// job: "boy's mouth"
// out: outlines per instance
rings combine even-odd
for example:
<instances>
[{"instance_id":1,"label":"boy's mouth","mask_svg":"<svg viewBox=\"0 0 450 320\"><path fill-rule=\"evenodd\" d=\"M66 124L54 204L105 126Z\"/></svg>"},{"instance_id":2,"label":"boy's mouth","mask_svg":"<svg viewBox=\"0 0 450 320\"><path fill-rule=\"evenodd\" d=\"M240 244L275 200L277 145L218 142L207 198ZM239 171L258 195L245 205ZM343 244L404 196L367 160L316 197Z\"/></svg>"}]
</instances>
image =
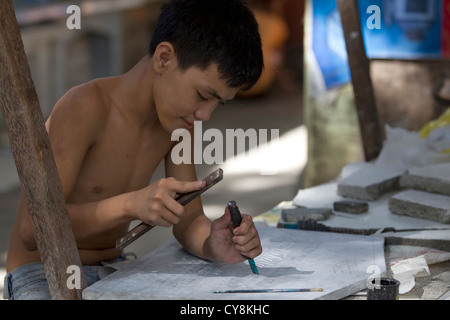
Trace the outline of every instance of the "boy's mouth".
<instances>
[{"instance_id":1,"label":"boy's mouth","mask_svg":"<svg viewBox=\"0 0 450 320\"><path fill-rule=\"evenodd\" d=\"M189 130L190 129L193 127L193 123L190 122L183 118L181 118L183 124L183 128L184 127Z\"/></svg>"}]
</instances>

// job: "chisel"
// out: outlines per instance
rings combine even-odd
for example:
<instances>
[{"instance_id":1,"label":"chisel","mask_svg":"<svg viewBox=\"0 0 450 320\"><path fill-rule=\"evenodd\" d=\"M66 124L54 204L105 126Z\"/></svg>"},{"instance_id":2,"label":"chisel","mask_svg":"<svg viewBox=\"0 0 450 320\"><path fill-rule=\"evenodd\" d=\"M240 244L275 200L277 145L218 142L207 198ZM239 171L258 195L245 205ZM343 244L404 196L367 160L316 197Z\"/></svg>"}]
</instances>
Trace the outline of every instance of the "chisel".
<instances>
[{"instance_id":1,"label":"chisel","mask_svg":"<svg viewBox=\"0 0 450 320\"><path fill-rule=\"evenodd\" d=\"M234 228L239 227L242 220L242 217L238 207L237 206L235 201L229 201L228 204L228 208L230 212L233 225ZM259 272L253 259L249 258L244 255L243 256L248 259L249 264L253 273L258 274L259 274Z\"/></svg>"}]
</instances>

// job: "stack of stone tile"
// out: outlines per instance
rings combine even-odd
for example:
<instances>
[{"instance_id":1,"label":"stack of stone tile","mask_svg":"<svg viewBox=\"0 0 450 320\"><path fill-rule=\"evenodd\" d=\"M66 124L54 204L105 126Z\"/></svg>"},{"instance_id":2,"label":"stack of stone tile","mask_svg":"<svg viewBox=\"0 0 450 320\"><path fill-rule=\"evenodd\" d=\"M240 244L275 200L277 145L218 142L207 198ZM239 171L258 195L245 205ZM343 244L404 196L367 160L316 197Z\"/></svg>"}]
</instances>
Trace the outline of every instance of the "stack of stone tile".
<instances>
[{"instance_id":1,"label":"stack of stone tile","mask_svg":"<svg viewBox=\"0 0 450 320\"><path fill-rule=\"evenodd\" d=\"M341 197L370 201L374 201L380 198L384 194L400 189L399 182L404 170L400 169L397 167L385 165L377 165L373 163L355 163L351 165L356 169L349 169L354 171L350 174L342 173L346 176L338 183L337 192Z\"/></svg>"},{"instance_id":2,"label":"stack of stone tile","mask_svg":"<svg viewBox=\"0 0 450 320\"><path fill-rule=\"evenodd\" d=\"M432 220L448 224L450 223L450 163L441 163L414 169L411 169L400 178L400 187L408 189L393 196L389 203L389 208L391 212L402 215L406 215L421 218Z\"/></svg>"},{"instance_id":3,"label":"stack of stone tile","mask_svg":"<svg viewBox=\"0 0 450 320\"><path fill-rule=\"evenodd\" d=\"M418 168L410 169L406 172L397 168L384 165L383 166L369 163L365 164L360 169L348 175L339 182L337 188L337 193L343 197L370 201L374 201L378 199L384 194L396 191L401 191L393 196L389 202L389 210L397 214L432 220L442 223L450 224L450 162L435 164Z\"/></svg>"}]
</instances>

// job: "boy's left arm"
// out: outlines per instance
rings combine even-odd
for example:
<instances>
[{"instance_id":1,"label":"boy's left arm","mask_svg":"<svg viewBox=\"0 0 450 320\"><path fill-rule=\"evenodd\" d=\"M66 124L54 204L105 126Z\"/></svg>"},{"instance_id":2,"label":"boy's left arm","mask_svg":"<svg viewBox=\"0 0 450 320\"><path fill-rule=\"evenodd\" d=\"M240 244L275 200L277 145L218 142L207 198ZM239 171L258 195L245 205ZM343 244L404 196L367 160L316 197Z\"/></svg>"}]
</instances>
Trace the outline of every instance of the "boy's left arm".
<instances>
[{"instance_id":1,"label":"boy's left arm","mask_svg":"<svg viewBox=\"0 0 450 320\"><path fill-rule=\"evenodd\" d=\"M198 197L186 205L186 211L178 223L173 226L173 234L186 250L199 257L211 260L216 260L231 263L237 263L245 260L242 254L250 258L258 256L262 251L259 235L250 216L242 214L242 221L240 226L234 229L231 222L231 217L227 207L224 204L224 215L213 221L206 217L203 211L201 199L202 198ZM173 177L178 180L183 181L196 181L197 178L194 165L184 164L176 165L171 161L170 157L166 157L165 165L167 177Z\"/></svg>"}]
</instances>

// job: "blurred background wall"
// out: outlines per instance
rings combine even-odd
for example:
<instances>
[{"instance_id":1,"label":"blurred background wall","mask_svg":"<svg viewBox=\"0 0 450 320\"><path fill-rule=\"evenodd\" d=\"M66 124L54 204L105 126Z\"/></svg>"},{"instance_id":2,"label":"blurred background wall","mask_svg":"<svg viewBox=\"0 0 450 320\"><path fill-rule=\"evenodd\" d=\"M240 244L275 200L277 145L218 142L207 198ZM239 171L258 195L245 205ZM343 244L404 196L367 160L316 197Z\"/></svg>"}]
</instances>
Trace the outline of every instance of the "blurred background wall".
<instances>
[{"instance_id":1,"label":"blurred background wall","mask_svg":"<svg viewBox=\"0 0 450 320\"><path fill-rule=\"evenodd\" d=\"M118 75L126 71L145 55L152 30L159 14L159 8L164 0L140 0L118 1L110 0L88 1L38 1L16 0L14 5L31 71L45 119L49 115L56 101L70 88L94 78ZM68 29L66 23L70 15L66 12L68 5L79 5L81 12L81 29Z\"/></svg>"}]
</instances>

